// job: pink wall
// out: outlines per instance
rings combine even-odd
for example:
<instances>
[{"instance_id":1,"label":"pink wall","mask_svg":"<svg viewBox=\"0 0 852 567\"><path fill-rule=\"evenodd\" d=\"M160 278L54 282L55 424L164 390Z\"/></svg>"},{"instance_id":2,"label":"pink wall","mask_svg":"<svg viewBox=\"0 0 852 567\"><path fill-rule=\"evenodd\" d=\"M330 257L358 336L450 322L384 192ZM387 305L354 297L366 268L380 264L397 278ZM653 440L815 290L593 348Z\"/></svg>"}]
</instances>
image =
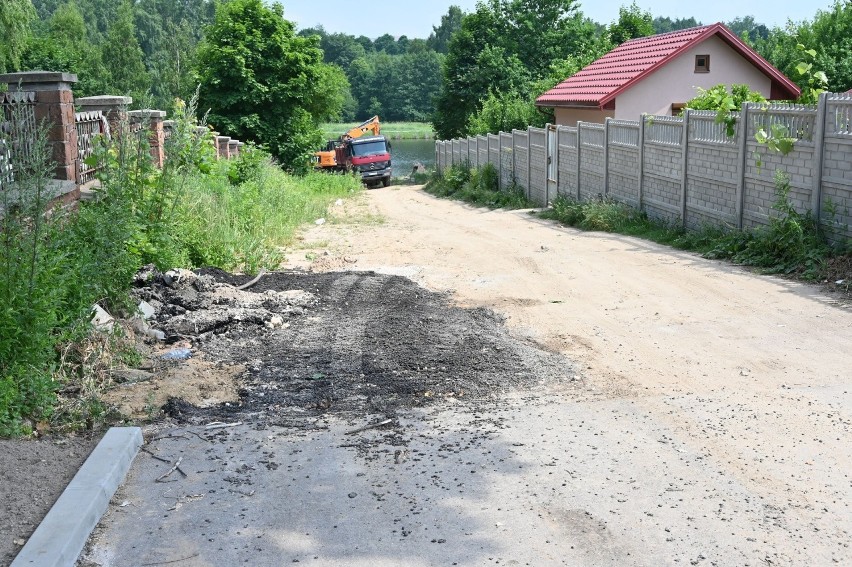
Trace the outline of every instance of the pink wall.
<instances>
[{"instance_id":1,"label":"pink wall","mask_svg":"<svg viewBox=\"0 0 852 567\"><path fill-rule=\"evenodd\" d=\"M766 98L770 96L771 80L720 39L713 36L674 59L617 97L615 115L616 119L638 120L642 113L657 115L671 115L671 103L685 103L697 94L695 87L708 88L721 83L729 85L739 83L748 84L752 90L759 90ZM710 54L710 73L695 73L695 55Z\"/></svg>"},{"instance_id":2,"label":"pink wall","mask_svg":"<svg viewBox=\"0 0 852 567\"><path fill-rule=\"evenodd\" d=\"M557 107L555 110L555 121L557 125L575 126L578 121L597 123L604 123L606 117L615 118L615 112L611 110L596 110L572 108L565 108Z\"/></svg>"}]
</instances>

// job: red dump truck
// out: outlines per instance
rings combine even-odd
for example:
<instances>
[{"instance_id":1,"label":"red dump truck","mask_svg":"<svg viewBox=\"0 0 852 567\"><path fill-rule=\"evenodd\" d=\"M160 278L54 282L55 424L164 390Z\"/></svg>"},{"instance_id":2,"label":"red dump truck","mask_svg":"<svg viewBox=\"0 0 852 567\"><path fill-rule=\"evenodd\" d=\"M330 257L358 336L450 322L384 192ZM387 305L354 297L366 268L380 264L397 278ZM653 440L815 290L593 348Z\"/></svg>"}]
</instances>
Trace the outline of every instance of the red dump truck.
<instances>
[{"instance_id":1,"label":"red dump truck","mask_svg":"<svg viewBox=\"0 0 852 567\"><path fill-rule=\"evenodd\" d=\"M314 164L316 168L324 171L349 172L357 172L366 185L376 185L380 183L386 187L390 184L392 173L390 150L390 144L386 138L380 134L380 117L376 116L353 128L338 139L329 141L324 151L314 153Z\"/></svg>"}]
</instances>

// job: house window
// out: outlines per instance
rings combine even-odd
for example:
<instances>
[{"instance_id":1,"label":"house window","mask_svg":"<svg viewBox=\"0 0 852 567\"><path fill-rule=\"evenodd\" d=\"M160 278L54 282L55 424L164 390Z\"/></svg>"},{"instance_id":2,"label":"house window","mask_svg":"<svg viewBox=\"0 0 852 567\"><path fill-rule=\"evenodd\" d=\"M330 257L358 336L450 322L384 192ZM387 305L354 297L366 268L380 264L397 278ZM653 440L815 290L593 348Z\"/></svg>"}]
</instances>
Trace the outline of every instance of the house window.
<instances>
[{"instance_id":1,"label":"house window","mask_svg":"<svg viewBox=\"0 0 852 567\"><path fill-rule=\"evenodd\" d=\"M695 73L710 73L710 55L695 55Z\"/></svg>"}]
</instances>

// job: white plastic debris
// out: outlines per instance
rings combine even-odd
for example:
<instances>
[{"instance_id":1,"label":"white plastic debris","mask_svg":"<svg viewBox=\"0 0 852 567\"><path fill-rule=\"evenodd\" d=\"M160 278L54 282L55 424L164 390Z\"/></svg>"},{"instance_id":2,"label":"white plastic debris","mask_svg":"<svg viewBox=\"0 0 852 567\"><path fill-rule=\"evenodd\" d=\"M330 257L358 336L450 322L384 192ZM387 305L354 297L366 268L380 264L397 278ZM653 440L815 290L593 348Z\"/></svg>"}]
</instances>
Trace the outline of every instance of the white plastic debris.
<instances>
[{"instance_id":1,"label":"white plastic debris","mask_svg":"<svg viewBox=\"0 0 852 567\"><path fill-rule=\"evenodd\" d=\"M145 301L140 301L137 309L142 319L147 320L151 319L156 313L155 308Z\"/></svg>"},{"instance_id":2,"label":"white plastic debris","mask_svg":"<svg viewBox=\"0 0 852 567\"><path fill-rule=\"evenodd\" d=\"M111 315L97 304L92 307L92 317L91 321L93 326L98 330L104 332L109 332L113 330L115 322Z\"/></svg>"}]
</instances>

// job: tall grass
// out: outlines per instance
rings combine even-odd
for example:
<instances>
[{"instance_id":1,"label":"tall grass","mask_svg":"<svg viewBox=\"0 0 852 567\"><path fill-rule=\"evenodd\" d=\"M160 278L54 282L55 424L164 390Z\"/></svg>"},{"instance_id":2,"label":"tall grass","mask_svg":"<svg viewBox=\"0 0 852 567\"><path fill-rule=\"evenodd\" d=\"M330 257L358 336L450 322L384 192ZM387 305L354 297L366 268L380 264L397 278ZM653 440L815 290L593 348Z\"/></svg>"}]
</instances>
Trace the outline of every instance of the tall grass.
<instances>
[{"instance_id":1,"label":"tall grass","mask_svg":"<svg viewBox=\"0 0 852 567\"><path fill-rule=\"evenodd\" d=\"M767 226L742 231L711 225L692 231L686 231L680 226L648 218L646 214L626 205L607 198L580 201L560 195L546 211L539 213L540 217L559 221L564 224L585 230L613 232L643 238L680 249L697 252L709 258L724 259L739 264L756 267L766 273L793 275L806 280L822 279L829 258L834 254L844 252L830 247L812 215L798 213L789 200L790 185L788 175L777 171L775 181L776 200Z\"/></svg>"},{"instance_id":2,"label":"tall grass","mask_svg":"<svg viewBox=\"0 0 852 567\"><path fill-rule=\"evenodd\" d=\"M207 265L248 271L279 266L282 247L290 242L299 225L323 216L330 201L358 192L362 186L355 177L312 174L300 179L286 174L262 151L254 147L233 161L215 162L210 137L197 135L194 102L179 107L174 128L166 146L167 160L162 168L153 167L146 130L133 133L126 123L112 141L103 140L89 163L100 167L100 186L93 201L80 203L78 212L49 206L52 168L45 130L40 128L35 139L16 108L7 128L0 131L0 151L15 164L14 173L0 169L0 436L26 434L38 425L51 422L63 428L91 427L107 410L98 395L109 383L109 366L138 359L118 325L113 335L94 330L90 323L92 305L97 303L118 315L132 313L133 302L129 293L134 273L145 263L154 263L161 269Z\"/></svg>"},{"instance_id":3,"label":"tall grass","mask_svg":"<svg viewBox=\"0 0 852 567\"><path fill-rule=\"evenodd\" d=\"M479 169L471 167L467 164L453 165L445 172L436 172L429 181L424 188L428 192L439 197L450 198L464 201L472 204L493 208L516 209L533 207L533 205L526 197L522 189L515 184L501 191L499 187L499 181L497 169L490 163Z\"/></svg>"},{"instance_id":4,"label":"tall grass","mask_svg":"<svg viewBox=\"0 0 852 567\"><path fill-rule=\"evenodd\" d=\"M207 177L195 176L188 185L182 209L182 230L193 266L214 265L227 270L254 272L263 267L273 269L283 261L282 248L289 244L300 226L325 216L329 205L337 199L351 196L363 189L360 182L355 176L312 173L297 178L286 174L267 160L253 178L238 185L231 185L224 175Z\"/></svg>"}]
</instances>

